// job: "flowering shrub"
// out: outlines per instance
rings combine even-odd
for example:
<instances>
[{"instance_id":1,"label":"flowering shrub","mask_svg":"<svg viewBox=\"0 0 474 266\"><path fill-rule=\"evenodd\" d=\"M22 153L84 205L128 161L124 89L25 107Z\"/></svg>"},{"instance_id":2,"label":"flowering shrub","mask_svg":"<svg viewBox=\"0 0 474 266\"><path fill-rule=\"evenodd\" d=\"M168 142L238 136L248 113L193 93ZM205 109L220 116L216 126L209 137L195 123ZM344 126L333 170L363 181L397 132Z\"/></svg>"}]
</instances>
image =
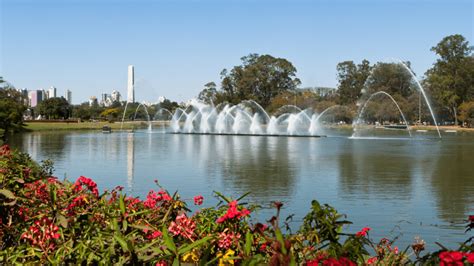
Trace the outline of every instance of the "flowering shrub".
<instances>
[{"instance_id":1,"label":"flowering shrub","mask_svg":"<svg viewBox=\"0 0 474 266\"><path fill-rule=\"evenodd\" d=\"M400 251L391 240L384 238L377 242L371 240L369 234L370 228L366 227L355 233L344 232L344 226L350 223L332 207L313 201L309 212L304 218L301 228L296 233L282 233L279 214L283 203L275 202L276 214L265 223L251 222L249 218L257 207L242 202L242 198L234 200L216 192L221 201L215 208L203 208L193 213L187 207L186 201L181 199L177 193L171 195L161 187L148 193L144 200L122 194L122 187L100 193L96 183L92 179L82 176L73 182L60 181L51 176L52 168L48 162L40 166L30 159L28 155L12 151L5 145L0 150L0 264L135 264L178 265L184 262L194 264L242 265L253 264L288 265L384 265L417 264L465 265L474 263L473 237L461 244L458 250L442 249L436 252L423 255L424 241L418 238L408 250ZM474 228L474 217L470 216L467 221L466 233ZM200 206L204 199L200 194L189 201Z\"/></svg>"}]
</instances>

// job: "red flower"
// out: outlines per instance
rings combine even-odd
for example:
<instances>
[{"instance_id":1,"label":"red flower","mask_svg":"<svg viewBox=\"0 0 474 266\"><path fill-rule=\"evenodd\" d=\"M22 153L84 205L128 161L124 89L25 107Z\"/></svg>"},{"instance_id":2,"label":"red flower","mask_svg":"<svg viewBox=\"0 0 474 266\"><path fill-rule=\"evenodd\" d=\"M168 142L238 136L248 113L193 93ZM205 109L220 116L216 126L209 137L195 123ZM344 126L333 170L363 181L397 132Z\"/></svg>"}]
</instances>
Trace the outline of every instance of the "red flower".
<instances>
[{"instance_id":1,"label":"red flower","mask_svg":"<svg viewBox=\"0 0 474 266\"><path fill-rule=\"evenodd\" d=\"M474 222L474 215L470 215L469 214L468 219L470 222Z\"/></svg>"},{"instance_id":2,"label":"red flower","mask_svg":"<svg viewBox=\"0 0 474 266\"><path fill-rule=\"evenodd\" d=\"M85 185L96 197L100 196L98 194L97 184L91 179L83 176L80 176L76 181L73 186L73 188L75 192L79 192L82 190L82 186Z\"/></svg>"},{"instance_id":3,"label":"red flower","mask_svg":"<svg viewBox=\"0 0 474 266\"><path fill-rule=\"evenodd\" d=\"M372 257L368 259L366 263L367 265L371 265L376 264L376 263L378 259L377 257Z\"/></svg>"},{"instance_id":4,"label":"red flower","mask_svg":"<svg viewBox=\"0 0 474 266\"><path fill-rule=\"evenodd\" d=\"M54 224L50 218L45 217L35 221L33 225L29 227L28 231L24 232L21 236L21 239L26 239L30 244L34 246L39 247L44 250L53 250L55 247L54 239L58 239L60 237L59 230L58 226Z\"/></svg>"},{"instance_id":5,"label":"red flower","mask_svg":"<svg viewBox=\"0 0 474 266\"><path fill-rule=\"evenodd\" d=\"M474 264L474 253L470 252L472 253L467 253L463 254L465 255L468 262L472 264Z\"/></svg>"},{"instance_id":6,"label":"red flower","mask_svg":"<svg viewBox=\"0 0 474 266\"><path fill-rule=\"evenodd\" d=\"M143 230L146 235L145 234L145 238L149 239L150 240L154 239L163 235L162 234L160 231L150 231L147 229L145 229Z\"/></svg>"},{"instance_id":7,"label":"red flower","mask_svg":"<svg viewBox=\"0 0 474 266\"><path fill-rule=\"evenodd\" d=\"M463 265L462 261L463 259L463 253L458 251L444 251L439 254L440 261L440 265Z\"/></svg>"},{"instance_id":8,"label":"red flower","mask_svg":"<svg viewBox=\"0 0 474 266\"><path fill-rule=\"evenodd\" d=\"M227 220L232 219L234 218L239 219L243 217L248 216L250 213L250 211L243 207L241 211L238 210L237 206L237 201L234 200L228 204L230 206L229 207L226 213L222 216L218 218L216 222L218 223L222 223Z\"/></svg>"},{"instance_id":9,"label":"red flower","mask_svg":"<svg viewBox=\"0 0 474 266\"><path fill-rule=\"evenodd\" d=\"M194 199L194 204L197 205L202 205L203 201L203 196L201 195L197 195L199 196L195 196Z\"/></svg>"},{"instance_id":10,"label":"red flower","mask_svg":"<svg viewBox=\"0 0 474 266\"><path fill-rule=\"evenodd\" d=\"M367 235L367 232L371 230L372 229L368 227L364 227L361 231L357 232L356 235L358 237L362 237Z\"/></svg>"}]
</instances>

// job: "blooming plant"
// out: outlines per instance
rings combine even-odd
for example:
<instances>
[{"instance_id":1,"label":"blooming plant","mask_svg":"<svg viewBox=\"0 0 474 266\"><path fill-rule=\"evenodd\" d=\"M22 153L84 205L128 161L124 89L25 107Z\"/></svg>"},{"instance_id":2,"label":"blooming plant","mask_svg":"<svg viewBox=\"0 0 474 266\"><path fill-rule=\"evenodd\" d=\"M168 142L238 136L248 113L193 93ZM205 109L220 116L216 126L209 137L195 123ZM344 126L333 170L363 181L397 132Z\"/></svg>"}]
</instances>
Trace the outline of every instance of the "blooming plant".
<instances>
[{"instance_id":1,"label":"blooming plant","mask_svg":"<svg viewBox=\"0 0 474 266\"><path fill-rule=\"evenodd\" d=\"M277 201L273 204L276 214L264 223L251 220L251 216L258 207L244 202L243 197L232 199L216 192L216 196L221 202L215 207L201 208L193 213L177 193L171 194L162 187L150 191L144 199L125 195L120 187L101 193L94 179L82 176L73 182L59 180L52 176L52 165L48 162L42 165L36 163L25 154L10 150L8 146L1 146L0 151L0 264L137 264L178 265L182 263L220 265L255 265L260 264L281 265L375 265L431 264L450 265L468 265L474 263L473 238L469 238L454 251L442 247L439 251L423 254L425 242L418 238L411 246L411 251L398 249L391 240L385 238L374 242L369 235L370 228L366 227L355 233L344 232L345 226L350 223L345 216L340 214L331 206L314 201L299 230L295 232L281 230L283 225L287 226L289 220L280 221L280 213L283 203ZM474 216L468 216L466 233L474 228ZM202 205L204 197L199 195L191 199L191 204Z\"/></svg>"}]
</instances>

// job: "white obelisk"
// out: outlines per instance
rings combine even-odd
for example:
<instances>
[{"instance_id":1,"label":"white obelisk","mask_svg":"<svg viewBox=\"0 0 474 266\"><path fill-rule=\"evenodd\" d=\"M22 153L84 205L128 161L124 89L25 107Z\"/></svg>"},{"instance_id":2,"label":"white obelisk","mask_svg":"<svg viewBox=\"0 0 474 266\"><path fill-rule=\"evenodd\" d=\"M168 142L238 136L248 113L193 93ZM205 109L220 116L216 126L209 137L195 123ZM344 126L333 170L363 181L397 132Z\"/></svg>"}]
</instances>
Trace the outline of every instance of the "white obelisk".
<instances>
[{"instance_id":1,"label":"white obelisk","mask_svg":"<svg viewBox=\"0 0 474 266\"><path fill-rule=\"evenodd\" d=\"M133 65L129 65L128 68L128 75L127 94L127 102L131 102L133 103L135 102L134 85L134 67Z\"/></svg>"}]
</instances>

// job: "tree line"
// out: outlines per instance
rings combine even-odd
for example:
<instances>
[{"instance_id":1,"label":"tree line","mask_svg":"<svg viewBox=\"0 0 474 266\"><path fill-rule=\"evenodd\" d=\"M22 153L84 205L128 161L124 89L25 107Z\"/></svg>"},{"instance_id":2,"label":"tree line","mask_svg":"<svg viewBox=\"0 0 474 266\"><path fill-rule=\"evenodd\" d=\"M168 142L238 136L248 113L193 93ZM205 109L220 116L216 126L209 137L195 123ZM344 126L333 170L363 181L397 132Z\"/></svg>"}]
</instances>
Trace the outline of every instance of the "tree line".
<instances>
[{"instance_id":1,"label":"tree line","mask_svg":"<svg viewBox=\"0 0 474 266\"><path fill-rule=\"evenodd\" d=\"M425 104L416 88L416 81L406 68L410 69L410 62L403 62L403 64L378 62L373 64L364 59L359 63L349 60L338 63L336 67L338 84L335 94L322 95L300 88L301 82L298 78L296 67L288 60L267 55L250 54L241 58L241 64L233 67L229 70L223 69L220 74L220 85L213 82L206 83L197 98L204 102L216 106L222 103L237 104L244 100L254 100L269 112L275 112L284 105L295 105L302 109L311 108L319 112L330 106L336 105L345 106L335 113L336 119L348 122L356 115L359 103L364 100L364 96L379 91L383 91L391 95L401 107L409 121L413 123L430 120ZM473 48L463 36L458 34L445 37L431 49L438 57L431 68L427 70L421 82L430 97L440 121L453 121L457 126L460 121L467 125L474 125L474 61ZM83 120L102 119L113 121L120 119L124 111L125 102L117 102L108 107L88 103L72 106L63 98L51 98L42 102L34 109L29 108L33 113L51 119L79 118ZM22 129L23 115L27 109L27 100L9 84L0 78L1 87L0 92L0 129L4 132ZM371 101L367 117L371 119L395 120L399 116L394 105L388 105L381 101ZM168 111L172 112L179 106L177 102L166 100L161 103L146 107L149 114L164 119L170 119ZM126 119L133 119L138 103L130 105L125 115ZM143 118L145 113L143 108L138 108L137 118Z\"/></svg>"}]
</instances>

